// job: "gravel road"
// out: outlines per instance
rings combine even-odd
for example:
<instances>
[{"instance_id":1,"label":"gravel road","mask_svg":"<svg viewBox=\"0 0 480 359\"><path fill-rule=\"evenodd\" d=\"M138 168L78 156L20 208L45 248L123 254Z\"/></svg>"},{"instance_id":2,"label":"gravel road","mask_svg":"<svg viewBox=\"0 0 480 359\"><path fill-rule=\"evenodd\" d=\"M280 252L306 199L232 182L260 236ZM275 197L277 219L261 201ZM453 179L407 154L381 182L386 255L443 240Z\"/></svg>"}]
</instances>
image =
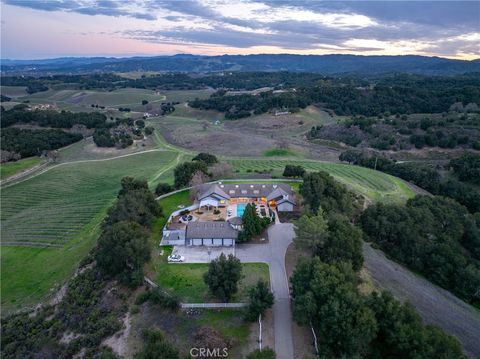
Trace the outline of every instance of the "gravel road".
<instances>
[{"instance_id":1,"label":"gravel road","mask_svg":"<svg viewBox=\"0 0 480 359\"><path fill-rule=\"evenodd\" d=\"M365 260L365 266L374 281L378 286L388 290L398 299L402 301L408 301L414 305L420 315L426 323L439 326L446 332L456 337L462 344L466 353L473 358L480 358L480 312L456 297L449 292L433 284L427 280L417 275L395 262L388 259L382 251L374 249L365 242L363 247Z\"/></svg>"}]
</instances>

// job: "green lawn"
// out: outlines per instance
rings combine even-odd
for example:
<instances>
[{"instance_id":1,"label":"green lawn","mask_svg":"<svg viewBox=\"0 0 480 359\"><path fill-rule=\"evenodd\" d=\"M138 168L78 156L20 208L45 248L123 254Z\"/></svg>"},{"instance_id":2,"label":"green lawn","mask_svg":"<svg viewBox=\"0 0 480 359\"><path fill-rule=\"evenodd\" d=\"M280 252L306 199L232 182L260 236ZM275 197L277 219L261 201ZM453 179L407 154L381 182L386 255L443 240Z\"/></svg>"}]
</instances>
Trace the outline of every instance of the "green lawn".
<instances>
[{"instance_id":1,"label":"green lawn","mask_svg":"<svg viewBox=\"0 0 480 359\"><path fill-rule=\"evenodd\" d=\"M100 161L61 165L28 180L2 189L1 235L3 244L1 258L2 282L2 306L15 304L15 306L32 304L44 297L53 286L62 282L73 270L86 253L94 244L98 226L103 218L106 210L113 202L120 187L120 179L128 175L146 179L153 178L176 159L176 152L151 152L107 161ZM51 248L30 248L47 245Z\"/></svg>"},{"instance_id":2,"label":"green lawn","mask_svg":"<svg viewBox=\"0 0 480 359\"><path fill-rule=\"evenodd\" d=\"M224 309L220 310L204 310L198 320L198 322L205 326L210 326L218 330L223 337L228 338L233 338L240 343L244 343L247 341L249 333L249 323L242 320L242 312L234 309Z\"/></svg>"},{"instance_id":3,"label":"green lawn","mask_svg":"<svg viewBox=\"0 0 480 359\"><path fill-rule=\"evenodd\" d=\"M9 177L13 175L28 169L42 162L42 160L38 157L33 157L29 158L22 159L14 162L9 162L5 163L0 166L0 179L4 179Z\"/></svg>"},{"instance_id":4,"label":"green lawn","mask_svg":"<svg viewBox=\"0 0 480 359\"><path fill-rule=\"evenodd\" d=\"M189 190L184 190L179 192L178 192L167 197L161 199L159 202L165 213L168 217L171 213L180 208L177 206L182 205L187 206L191 204L189 197Z\"/></svg>"},{"instance_id":5,"label":"green lawn","mask_svg":"<svg viewBox=\"0 0 480 359\"><path fill-rule=\"evenodd\" d=\"M339 163L319 162L303 160L252 159L227 159L226 161L232 165L237 172L243 175L256 171L265 172L271 172L273 176L280 177L286 164L302 165L307 171L315 171L322 170L328 172L337 180L345 184L353 190L375 201L390 202L401 202L414 196L413 190L403 181L395 177L389 175L382 172L362 167Z\"/></svg>"},{"instance_id":6,"label":"green lawn","mask_svg":"<svg viewBox=\"0 0 480 359\"><path fill-rule=\"evenodd\" d=\"M156 281L160 286L181 297L183 301L196 303L208 301L213 298L209 293L207 285L203 282L203 275L208 269L208 264L201 263L189 264L168 264L166 261L167 252L165 252L163 262L159 267ZM269 274L268 265L263 263L242 263L242 270L243 277L239 285L239 291L232 300L232 302L239 302L246 301L248 296L248 288L256 283L259 279L263 279L269 283Z\"/></svg>"}]
</instances>

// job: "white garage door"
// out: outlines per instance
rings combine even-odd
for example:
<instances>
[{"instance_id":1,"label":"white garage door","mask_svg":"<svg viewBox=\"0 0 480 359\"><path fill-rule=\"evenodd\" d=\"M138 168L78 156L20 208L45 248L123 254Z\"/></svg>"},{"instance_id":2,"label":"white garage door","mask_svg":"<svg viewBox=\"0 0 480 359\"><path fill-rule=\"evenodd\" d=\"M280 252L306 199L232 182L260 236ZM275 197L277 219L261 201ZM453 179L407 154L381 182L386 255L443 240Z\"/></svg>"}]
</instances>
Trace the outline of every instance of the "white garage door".
<instances>
[{"instance_id":1,"label":"white garage door","mask_svg":"<svg viewBox=\"0 0 480 359\"><path fill-rule=\"evenodd\" d=\"M290 203L286 202L279 205L278 204L277 210L281 212L283 211L288 212L293 211L293 205Z\"/></svg>"},{"instance_id":2,"label":"white garage door","mask_svg":"<svg viewBox=\"0 0 480 359\"><path fill-rule=\"evenodd\" d=\"M213 239L213 246L222 246L222 239Z\"/></svg>"},{"instance_id":3,"label":"white garage door","mask_svg":"<svg viewBox=\"0 0 480 359\"><path fill-rule=\"evenodd\" d=\"M212 244L212 239L204 239L203 241L203 245L207 246L211 246Z\"/></svg>"},{"instance_id":4,"label":"white garage door","mask_svg":"<svg viewBox=\"0 0 480 359\"><path fill-rule=\"evenodd\" d=\"M193 239L193 245L202 245L202 239Z\"/></svg>"},{"instance_id":5,"label":"white garage door","mask_svg":"<svg viewBox=\"0 0 480 359\"><path fill-rule=\"evenodd\" d=\"M231 239L224 239L224 246L232 246L233 242L233 240Z\"/></svg>"}]
</instances>

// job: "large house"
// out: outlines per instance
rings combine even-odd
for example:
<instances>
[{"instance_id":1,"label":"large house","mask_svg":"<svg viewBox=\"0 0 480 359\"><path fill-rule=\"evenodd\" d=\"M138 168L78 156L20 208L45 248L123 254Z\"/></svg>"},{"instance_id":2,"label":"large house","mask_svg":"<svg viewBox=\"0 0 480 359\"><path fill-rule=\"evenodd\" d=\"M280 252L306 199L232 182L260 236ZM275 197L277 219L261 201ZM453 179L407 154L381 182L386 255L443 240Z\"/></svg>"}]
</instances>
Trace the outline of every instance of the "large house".
<instances>
[{"instance_id":1,"label":"large house","mask_svg":"<svg viewBox=\"0 0 480 359\"><path fill-rule=\"evenodd\" d=\"M260 217L268 217L273 218L275 212L286 212L293 211L295 204L293 191L290 185L282 184L226 184L219 182L212 184L206 184L198 187L195 203L190 207L178 210L171 214L168 221L163 230L163 236L161 245L214 246L234 246L239 232L242 228L242 216L247 204L254 204Z\"/></svg>"}]
</instances>

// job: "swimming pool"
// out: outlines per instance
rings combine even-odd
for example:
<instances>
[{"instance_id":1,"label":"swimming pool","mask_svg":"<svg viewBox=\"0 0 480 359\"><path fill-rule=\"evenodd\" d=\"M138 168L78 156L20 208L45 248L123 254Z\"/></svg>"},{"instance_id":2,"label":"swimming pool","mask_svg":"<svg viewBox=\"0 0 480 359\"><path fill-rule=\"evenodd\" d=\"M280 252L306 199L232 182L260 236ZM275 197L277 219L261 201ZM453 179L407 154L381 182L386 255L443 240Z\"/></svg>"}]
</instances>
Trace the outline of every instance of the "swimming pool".
<instances>
[{"instance_id":1,"label":"swimming pool","mask_svg":"<svg viewBox=\"0 0 480 359\"><path fill-rule=\"evenodd\" d=\"M237 210L236 208L237 215L238 217L242 217L246 207L246 204L237 204Z\"/></svg>"}]
</instances>

